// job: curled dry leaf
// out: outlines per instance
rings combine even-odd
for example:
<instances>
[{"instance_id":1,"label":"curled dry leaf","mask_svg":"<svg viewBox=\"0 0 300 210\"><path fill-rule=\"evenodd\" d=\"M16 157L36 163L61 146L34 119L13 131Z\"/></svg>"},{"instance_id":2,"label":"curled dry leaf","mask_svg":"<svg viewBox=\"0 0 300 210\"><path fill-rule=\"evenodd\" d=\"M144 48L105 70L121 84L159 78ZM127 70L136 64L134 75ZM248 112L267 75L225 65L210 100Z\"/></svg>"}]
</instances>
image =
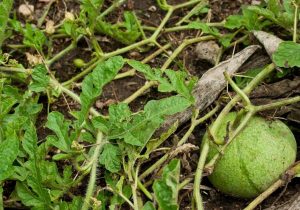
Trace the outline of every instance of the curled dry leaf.
<instances>
[{"instance_id":1,"label":"curled dry leaf","mask_svg":"<svg viewBox=\"0 0 300 210\"><path fill-rule=\"evenodd\" d=\"M254 36L261 42L269 55L272 58L273 53L277 50L279 45L283 40L282 40L276 36L273 35L263 31L253 31Z\"/></svg>"},{"instance_id":2,"label":"curled dry leaf","mask_svg":"<svg viewBox=\"0 0 300 210\"><path fill-rule=\"evenodd\" d=\"M256 50L261 47L257 45L251 45L240 52L236 54L230 59L222 62L216 66L210 69L200 78L195 87L193 91L193 95L196 101L195 106L201 112L214 102L221 92L226 86L227 83L223 74L226 70L230 76L231 75L238 71L238 70L248 59ZM190 108L182 112L168 117L166 121L161 127L157 133L159 134L165 131L178 120L179 124L180 125L186 122L191 118L194 108Z\"/></svg>"},{"instance_id":3,"label":"curled dry leaf","mask_svg":"<svg viewBox=\"0 0 300 210\"><path fill-rule=\"evenodd\" d=\"M185 143L187 144L184 144L178 147L171 153L171 157L174 157L181 153L189 153L190 151L199 149L199 147L194 145L190 143Z\"/></svg>"}]
</instances>

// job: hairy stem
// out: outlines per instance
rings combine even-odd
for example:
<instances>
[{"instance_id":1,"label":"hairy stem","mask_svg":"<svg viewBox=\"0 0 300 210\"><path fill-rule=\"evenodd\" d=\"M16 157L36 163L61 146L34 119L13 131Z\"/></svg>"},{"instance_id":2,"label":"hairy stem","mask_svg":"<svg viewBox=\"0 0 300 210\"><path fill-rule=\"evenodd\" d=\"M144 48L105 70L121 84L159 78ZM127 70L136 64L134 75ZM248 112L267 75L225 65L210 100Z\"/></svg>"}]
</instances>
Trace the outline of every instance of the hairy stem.
<instances>
[{"instance_id":1,"label":"hairy stem","mask_svg":"<svg viewBox=\"0 0 300 210\"><path fill-rule=\"evenodd\" d=\"M103 137L103 133L100 131L98 131L97 135L97 139L96 144L92 157L92 159L90 160L93 164L92 165L89 182L88 185L85 198L83 203L82 210L88 210L90 206L90 200L93 195L95 186L96 179L96 175L98 163L98 158L101 150L104 144Z\"/></svg>"}]
</instances>

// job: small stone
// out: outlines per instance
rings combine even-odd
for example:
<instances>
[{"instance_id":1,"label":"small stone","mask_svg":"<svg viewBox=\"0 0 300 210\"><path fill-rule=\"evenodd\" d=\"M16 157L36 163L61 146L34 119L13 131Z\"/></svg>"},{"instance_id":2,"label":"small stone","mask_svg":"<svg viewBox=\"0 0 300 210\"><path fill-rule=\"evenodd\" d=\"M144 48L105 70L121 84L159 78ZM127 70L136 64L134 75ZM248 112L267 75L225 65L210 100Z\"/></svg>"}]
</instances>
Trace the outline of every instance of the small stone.
<instances>
[{"instance_id":1,"label":"small stone","mask_svg":"<svg viewBox=\"0 0 300 210\"><path fill-rule=\"evenodd\" d=\"M157 11L157 7L153 5L149 7L148 10L148 11L152 12L156 12Z\"/></svg>"},{"instance_id":2,"label":"small stone","mask_svg":"<svg viewBox=\"0 0 300 210\"><path fill-rule=\"evenodd\" d=\"M201 60L205 60L209 62L214 65L216 63L220 49L219 45L214 41L208 41L206 42L201 42L197 44L195 51L197 58Z\"/></svg>"},{"instance_id":3,"label":"small stone","mask_svg":"<svg viewBox=\"0 0 300 210\"><path fill-rule=\"evenodd\" d=\"M34 11L34 6L29 4L21 4L18 9L18 12L22 15L26 17L31 16Z\"/></svg>"},{"instance_id":4,"label":"small stone","mask_svg":"<svg viewBox=\"0 0 300 210\"><path fill-rule=\"evenodd\" d=\"M74 21L75 19L74 14L70 12L65 12L65 20L70 21Z\"/></svg>"},{"instance_id":5,"label":"small stone","mask_svg":"<svg viewBox=\"0 0 300 210\"><path fill-rule=\"evenodd\" d=\"M54 21L50 20L46 22L46 33L49 34L53 34L55 32Z\"/></svg>"},{"instance_id":6,"label":"small stone","mask_svg":"<svg viewBox=\"0 0 300 210\"><path fill-rule=\"evenodd\" d=\"M38 55L33 55L27 52L25 54L28 62L29 62L30 65L34 66L40 64L44 63L43 62L43 60L42 56L37 54Z\"/></svg>"}]
</instances>

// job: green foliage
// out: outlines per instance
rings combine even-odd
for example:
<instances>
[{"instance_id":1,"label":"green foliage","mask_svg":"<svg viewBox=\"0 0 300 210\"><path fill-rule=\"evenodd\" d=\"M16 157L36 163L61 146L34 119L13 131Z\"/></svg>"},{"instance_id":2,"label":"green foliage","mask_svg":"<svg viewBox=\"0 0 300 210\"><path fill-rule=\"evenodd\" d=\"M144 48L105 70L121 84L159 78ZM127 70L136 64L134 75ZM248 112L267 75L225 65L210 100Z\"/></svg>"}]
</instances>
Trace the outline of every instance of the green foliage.
<instances>
[{"instance_id":1,"label":"green foliage","mask_svg":"<svg viewBox=\"0 0 300 210\"><path fill-rule=\"evenodd\" d=\"M40 64L41 65L37 65L33 70L32 75L31 73L32 78L32 82L29 86L29 89L35 92L41 92L45 91L49 84L50 79L48 75L47 74L47 70L45 66Z\"/></svg>"},{"instance_id":2,"label":"green foliage","mask_svg":"<svg viewBox=\"0 0 300 210\"><path fill-rule=\"evenodd\" d=\"M6 37L6 27L9 19L9 15L13 4L13 0L2 0L4 1L0 2L0 55L1 53L1 47L3 42Z\"/></svg>"},{"instance_id":3,"label":"green foliage","mask_svg":"<svg viewBox=\"0 0 300 210\"><path fill-rule=\"evenodd\" d=\"M103 0L81 0L81 6L82 12L87 14L88 17L90 22L94 22L99 13L103 3Z\"/></svg>"},{"instance_id":4,"label":"green foliage","mask_svg":"<svg viewBox=\"0 0 300 210\"><path fill-rule=\"evenodd\" d=\"M108 136L109 139L123 139L128 144L135 146L144 146L148 141L151 137L155 131L164 121L165 116L174 114L180 112L184 110L192 104L189 101L182 97L178 96L174 96L156 101L153 100L148 102L144 107L144 111L129 117L124 116L120 119L121 118L110 119L106 124L109 129ZM114 108L110 109L110 117L116 112L120 112L120 109L124 110L124 105L116 105ZM117 109L117 111L114 110Z\"/></svg>"},{"instance_id":5,"label":"green foliage","mask_svg":"<svg viewBox=\"0 0 300 210\"><path fill-rule=\"evenodd\" d=\"M260 6L262 5L256 6L249 6L243 8L243 15L232 15L227 18L225 25L226 28L233 29L244 27L250 30L261 30L268 26L272 26L272 23L276 24L284 28L288 31L292 31L293 27L295 11L295 7L293 4L293 0L280 1L276 0L269 0L266 7Z\"/></svg>"},{"instance_id":6,"label":"green foliage","mask_svg":"<svg viewBox=\"0 0 300 210\"><path fill-rule=\"evenodd\" d=\"M192 103L194 102L194 98L192 94L192 91L196 82L196 79L192 78L188 81L189 78L186 72L180 71L175 71L167 69L164 72L160 69L155 68L151 68L150 66L134 60L129 60L128 64L138 71L143 73L145 75L146 79L159 82L158 90L161 92L176 92L187 99ZM164 76L166 75L167 77Z\"/></svg>"},{"instance_id":7,"label":"green foliage","mask_svg":"<svg viewBox=\"0 0 300 210\"><path fill-rule=\"evenodd\" d=\"M43 32L40 30L34 27L30 24L29 25L27 22L26 27L23 31L24 35L23 44L29 47L31 47L35 49L40 52L42 52L43 45L46 44L47 39Z\"/></svg>"},{"instance_id":8,"label":"green foliage","mask_svg":"<svg viewBox=\"0 0 300 210\"><path fill-rule=\"evenodd\" d=\"M0 181L2 181L8 178L12 175L13 171L13 163L17 157L17 156L19 152L19 141L17 136L15 132L11 130L12 131L7 132L5 140L0 142Z\"/></svg>"},{"instance_id":9,"label":"green foliage","mask_svg":"<svg viewBox=\"0 0 300 210\"><path fill-rule=\"evenodd\" d=\"M70 152L71 150L72 143L72 139L69 135L70 122L66 121L64 118L63 114L62 114L58 112L50 112L47 119L46 127L52 130L56 135L56 136L51 135L47 136L47 141L54 146L65 152Z\"/></svg>"},{"instance_id":10,"label":"green foliage","mask_svg":"<svg viewBox=\"0 0 300 210\"><path fill-rule=\"evenodd\" d=\"M195 21L188 23L188 28L201 30L203 33L212 35L218 37L221 35L218 29L214 27L210 27L205 23L200 22L196 21Z\"/></svg>"},{"instance_id":11,"label":"green foliage","mask_svg":"<svg viewBox=\"0 0 300 210\"><path fill-rule=\"evenodd\" d=\"M128 11L124 13L124 18L125 22L124 22L113 24L110 23L98 18L97 21L95 28L97 32L104 34L111 37L120 42L126 45L129 45L133 43L140 37L141 33L140 34L138 23L136 19L134 13Z\"/></svg>"},{"instance_id":12,"label":"green foliage","mask_svg":"<svg viewBox=\"0 0 300 210\"><path fill-rule=\"evenodd\" d=\"M114 79L118 72L123 66L124 65L124 61L122 57L118 56L117 57L113 57L102 63L100 63L94 68L93 72L86 76L82 83L82 92L80 95L80 99L82 104L81 109L81 110L78 114L79 118L77 123L82 124L87 116L89 109L98 96L100 96L102 92L102 88L108 83L112 80Z\"/></svg>"},{"instance_id":13,"label":"green foliage","mask_svg":"<svg viewBox=\"0 0 300 210\"><path fill-rule=\"evenodd\" d=\"M179 207L177 203L178 197L178 190L180 171L180 162L178 159L174 159L164 168L162 178L158 180L155 180L154 185L153 183L153 188L155 195L155 197L159 205L160 209L165 210L175 210L179 209Z\"/></svg>"},{"instance_id":14,"label":"green foliage","mask_svg":"<svg viewBox=\"0 0 300 210\"><path fill-rule=\"evenodd\" d=\"M300 53L299 55L300 49L300 44L290 41L285 41L281 43L280 44L277 50L273 55L273 59L276 65L280 67L288 68L293 67L300 67Z\"/></svg>"},{"instance_id":15,"label":"green foliage","mask_svg":"<svg viewBox=\"0 0 300 210\"><path fill-rule=\"evenodd\" d=\"M121 167L121 151L119 147L111 144L105 144L103 148L103 151L99 158L100 163L104 165L106 169L113 173L120 171Z\"/></svg>"}]
</instances>

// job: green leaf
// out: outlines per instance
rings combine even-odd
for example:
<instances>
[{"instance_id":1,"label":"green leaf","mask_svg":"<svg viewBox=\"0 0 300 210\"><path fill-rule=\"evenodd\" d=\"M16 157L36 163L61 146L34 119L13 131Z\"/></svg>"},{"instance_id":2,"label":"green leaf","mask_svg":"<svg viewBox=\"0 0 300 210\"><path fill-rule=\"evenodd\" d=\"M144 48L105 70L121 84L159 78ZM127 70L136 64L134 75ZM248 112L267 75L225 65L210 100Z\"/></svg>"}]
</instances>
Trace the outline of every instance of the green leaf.
<instances>
[{"instance_id":1,"label":"green leaf","mask_svg":"<svg viewBox=\"0 0 300 210\"><path fill-rule=\"evenodd\" d=\"M194 22L190 22L187 26L188 28L201 30L203 33L212 35L218 37L221 35L218 30L218 29L213 27L209 27L206 23L204 23L197 21L192 21Z\"/></svg>"},{"instance_id":2,"label":"green leaf","mask_svg":"<svg viewBox=\"0 0 300 210\"><path fill-rule=\"evenodd\" d=\"M38 150L37 141L38 141L36 131L33 123L30 123L30 124L27 129L24 136L24 140L22 141L22 145L27 154L29 155L30 159L33 159L37 161L37 148Z\"/></svg>"},{"instance_id":3,"label":"green leaf","mask_svg":"<svg viewBox=\"0 0 300 210\"><path fill-rule=\"evenodd\" d=\"M101 19L97 19L97 22L95 28L98 32L106 35L111 37L116 40L126 45L129 45L135 43L138 38L140 37L141 33L139 30L139 27L136 19L133 13L131 12L125 11L124 16L125 22L121 23L112 24L105 21Z\"/></svg>"},{"instance_id":4,"label":"green leaf","mask_svg":"<svg viewBox=\"0 0 300 210\"><path fill-rule=\"evenodd\" d=\"M188 77L187 73L183 71L175 71L167 69L166 71L165 69L165 73L168 77L174 90L175 91L180 95L184 97L190 101L192 104L195 101L193 96L192 93L194 86L196 83L196 79L194 79L194 78L187 82L186 83L186 78Z\"/></svg>"},{"instance_id":5,"label":"green leaf","mask_svg":"<svg viewBox=\"0 0 300 210\"><path fill-rule=\"evenodd\" d=\"M30 172L26 180L27 185L31 188L33 192L31 192L27 187L21 186L20 190L21 190L18 194L23 202L26 197L29 196L33 198L39 200L32 206L38 205L40 207L41 203L46 206L50 205L50 197L49 192L43 185L43 181L46 177L44 172L52 168L48 164L47 168L43 167L45 161L38 158L37 135L33 122L27 128L25 133L23 142L22 144L24 149L29 156L29 160L25 164L25 166ZM56 173L51 173L54 174Z\"/></svg>"},{"instance_id":6,"label":"green leaf","mask_svg":"<svg viewBox=\"0 0 300 210\"><path fill-rule=\"evenodd\" d=\"M44 207L44 203L23 183L17 182L16 185L16 191L18 196L21 200L24 205L29 206L42 207L40 208Z\"/></svg>"},{"instance_id":7,"label":"green leaf","mask_svg":"<svg viewBox=\"0 0 300 210\"><path fill-rule=\"evenodd\" d=\"M36 28L35 28L31 25L27 23L24 31L24 35L23 44L29 47L30 47L34 48L40 52L42 52L43 45L45 44L47 40L46 37L42 31Z\"/></svg>"},{"instance_id":8,"label":"green leaf","mask_svg":"<svg viewBox=\"0 0 300 210\"><path fill-rule=\"evenodd\" d=\"M107 170L113 173L120 171L121 167L121 160L122 162L121 152L120 148L109 143L104 145L103 150L99 158L100 163L104 165Z\"/></svg>"},{"instance_id":9,"label":"green leaf","mask_svg":"<svg viewBox=\"0 0 300 210\"><path fill-rule=\"evenodd\" d=\"M232 15L227 18L225 23L225 27L231 29L236 29L238 28L245 27L249 30L260 30L269 22L261 22L263 21L259 19L259 15L254 11L249 10L248 7L244 7L243 10L243 15Z\"/></svg>"},{"instance_id":10,"label":"green leaf","mask_svg":"<svg viewBox=\"0 0 300 210\"><path fill-rule=\"evenodd\" d=\"M280 44L277 50L273 55L273 60L277 66L286 68L295 67L300 67L300 44L290 41L285 41L281 43Z\"/></svg>"},{"instance_id":11,"label":"green leaf","mask_svg":"<svg viewBox=\"0 0 300 210\"><path fill-rule=\"evenodd\" d=\"M35 66L32 73L32 82L29 86L29 89L32 91L37 92L41 92L45 91L49 84L50 79L48 75L47 74L47 70L45 66L40 64L40 65Z\"/></svg>"},{"instance_id":12,"label":"green leaf","mask_svg":"<svg viewBox=\"0 0 300 210\"><path fill-rule=\"evenodd\" d=\"M192 94L192 91L196 82L197 81L193 78L188 81L187 82L188 77L187 73L182 71L165 70L165 73L167 77L168 78L164 77L163 72L161 69L152 69L150 66L134 60L129 60L128 64L138 71L143 73L148 80L157 81L159 82L158 90L161 92L172 92L174 91L183 96L189 100L193 103L194 102L194 98Z\"/></svg>"},{"instance_id":13,"label":"green leaf","mask_svg":"<svg viewBox=\"0 0 300 210\"><path fill-rule=\"evenodd\" d=\"M164 122L164 118L168 115L171 115L180 112L184 110L191 105L190 101L180 96L174 96L167 98L155 101L155 100L150 101L145 105L144 112L137 114L132 116L132 119L122 122L122 127L112 128L110 132L108 137L111 139L123 139L127 143L136 146L144 146L148 141L151 137L157 128Z\"/></svg>"},{"instance_id":14,"label":"green leaf","mask_svg":"<svg viewBox=\"0 0 300 210\"><path fill-rule=\"evenodd\" d=\"M47 142L48 142L54 146L65 152L67 152L71 151L72 140L69 136L69 134L70 122L64 119L64 115L58 112L52 112L48 115L47 120L46 127L52 130L56 135L57 136L49 135L47 138Z\"/></svg>"},{"instance_id":15,"label":"green leaf","mask_svg":"<svg viewBox=\"0 0 300 210\"><path fill-rule=\"evenodd\" d=\"M154 204L149 201L147 201L143 207L142 210L155 210Z\"/></svg>"},{"instance_id":16,"label":"green leaf","mask_svg":"<svg viewBox=\"0 0 300 210\"><path fill-rule=\"evenodd\" d=\"M103 3L103 0L81 0L81 9L85 12L86 12L90 19L91 20L96 19L96 18L99 14L101 7Z\"/></svg>"},{"instance_id":17,"label":"green leaf","mask_svg":"<svg viewBox=\"0 0 300 210\"><path fill-rule=\"evenodd\" d=\"M90 108L96 99L100 96L102 92L102 88L108 83L114 79L118 72L123 66L124 65L124 61L122 57L118 56L108 59L108 60L97 65L93 71L93 72L86 76L82 83L82 92L80 96L81 104L81 110L78 115L79 117L78 122L80 125L83 123L87 116Z\"/></svg>"},{"instance_id":18,"label":"green leaf","mask_svg":"<svg viewBox=\"0 0 300 210\"><path fill-rule=\"evenodd\" d=\"M0 143L0 181L2 181L6 179L10 176L11 176L13 172L13 168L12 165L15 159L16 159L19 152L19 140L15 132L11 131L8 134L6 140Z\"/></svg>"},{"instance_id":19,"label":"green leaf","mask_svg":"<svg viewBox=\"0 0 300 210\"><path fill-rule=\"evenodd\" d=\"M178 199L178 194L179 188L178 190L180 171L180 162L178 159L174 159L164 168L162 178L159 180L155 180L153 186L155 197L158 203L161 210L175 210L179 209L179 207L177 203Z\"/></svg>"},{"instance_id":20,"label":"green leaf","mask_svg":"<svg viewBox=\"0 0 300 210\"><path fill-rule=\"evenodd\" d=\"M10 10L11 12L12 6L14 1L12 0L2 0L2 2L0 2L0 55L1 53L1 47L3 42L6 37L5 35L6 33L6 29L9 18Z\"/></svg>"}]
</instances>

